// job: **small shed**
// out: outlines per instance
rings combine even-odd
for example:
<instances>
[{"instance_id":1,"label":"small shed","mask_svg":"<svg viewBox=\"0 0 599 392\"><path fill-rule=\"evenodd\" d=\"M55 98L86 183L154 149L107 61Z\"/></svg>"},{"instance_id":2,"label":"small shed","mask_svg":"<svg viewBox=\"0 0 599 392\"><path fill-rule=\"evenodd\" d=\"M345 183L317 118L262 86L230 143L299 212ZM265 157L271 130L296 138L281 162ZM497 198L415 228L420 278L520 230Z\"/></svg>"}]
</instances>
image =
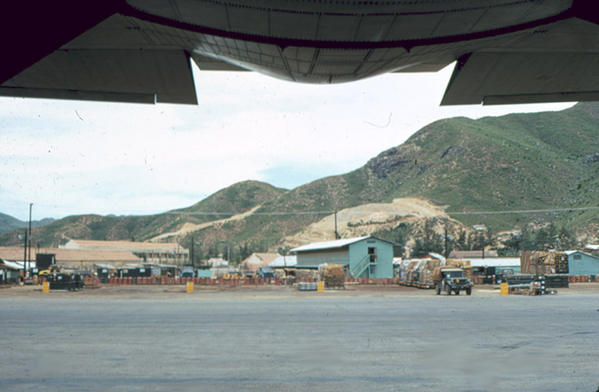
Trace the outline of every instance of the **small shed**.
<instances>
[{"instance_id":1,"label":"small shed","mask_svg":"<svg viewBox=\"0 0 599 392\"><path fill-rule=\"evenodd\" d=\"M241 263L241 269L247 271L252 271L256 272L259 268L267 266L275 260L281 256L277 253L253 253Z\"/></svg>"},{"instance_id":2,"label":"small shed","mask_svg":"<svg viewBox=\"0 0 599 392\"><path fill-rule=\"evenodd\" d=\"M343 264L347 274L354 277L393 278L393 247L399 245L387 240L372 236L361 237L316 243L302 246L291 250L297 257L297 268L317 268L321 264Z\"/></svg>"},{"instance_id":3,"label":"small shed","mask_svg":"<svg viewBox=\"0 0 599 392\"><path fill-rule=\"evenodd\" d=\"M577 251L565 251L568 257L568 261L569 275L575 276L584 275L599 275L599 257L583 252L575 250Z\"/></svg>"}]
</instances>

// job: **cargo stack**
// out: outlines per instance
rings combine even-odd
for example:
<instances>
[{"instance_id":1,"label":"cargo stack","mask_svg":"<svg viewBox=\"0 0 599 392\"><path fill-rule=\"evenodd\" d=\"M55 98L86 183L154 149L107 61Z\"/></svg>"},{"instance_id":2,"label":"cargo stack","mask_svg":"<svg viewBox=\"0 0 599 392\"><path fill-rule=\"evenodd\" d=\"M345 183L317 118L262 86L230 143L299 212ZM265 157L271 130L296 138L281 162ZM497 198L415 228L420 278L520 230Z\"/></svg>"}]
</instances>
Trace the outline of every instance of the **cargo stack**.
<instances>
[{"instance_id":1,"label":"cargo stack","mask_svg":"<svg viewBox=\"0 0 599 392\"><path fill-rule=\"evenodd\" d=\"M415 269L418 273L418 277L417 282L423 285L434 284L433 277L433 271L435 268L440 266L441 261L437 260L425 259L426 260L421 260L418 264Z\"/></svg>"},{"instance_id":2,"label":"cargo stack","mask_svg":"<svg viewBox=\"0 0 599 392\"><path fill-rule=\"evenodd\" d=\"M319 267L320 278L324 283L326 288L345 288L345 271L342 264L324 264Z\"/></svg>"},{"instance_id":3,"label":"cargo stack","mask_svg":"<svg viewBox=\"0 0 599 392\"><path fill-rule=\"evenodd\" d=\"M522 273L527 274L543 275L550 274L569 274L568 256L565 252L551 251L534 251L532 252L522 252L521 257L521 269Z\"/></svg>"}]
</instances>

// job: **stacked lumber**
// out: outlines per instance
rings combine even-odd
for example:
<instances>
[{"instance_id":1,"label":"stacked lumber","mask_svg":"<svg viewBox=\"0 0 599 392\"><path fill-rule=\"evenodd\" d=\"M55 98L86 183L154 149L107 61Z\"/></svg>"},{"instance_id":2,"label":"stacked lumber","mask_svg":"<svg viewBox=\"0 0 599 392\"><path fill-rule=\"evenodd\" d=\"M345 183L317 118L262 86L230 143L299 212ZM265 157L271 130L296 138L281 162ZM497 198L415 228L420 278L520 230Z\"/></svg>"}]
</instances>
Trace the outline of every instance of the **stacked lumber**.
<instances>
[{"instance_id":1,"label":"stacked lumber","mask_svg":"<svg viewBox=\"0 0 599 392\"><path fill-rule=\"evenodd\" d=\"M345 287L345 271L342 264L325 264L320 266L319 267L320 278L324 283L326 288L334 288Z\"/></svg>"}]
</instances>

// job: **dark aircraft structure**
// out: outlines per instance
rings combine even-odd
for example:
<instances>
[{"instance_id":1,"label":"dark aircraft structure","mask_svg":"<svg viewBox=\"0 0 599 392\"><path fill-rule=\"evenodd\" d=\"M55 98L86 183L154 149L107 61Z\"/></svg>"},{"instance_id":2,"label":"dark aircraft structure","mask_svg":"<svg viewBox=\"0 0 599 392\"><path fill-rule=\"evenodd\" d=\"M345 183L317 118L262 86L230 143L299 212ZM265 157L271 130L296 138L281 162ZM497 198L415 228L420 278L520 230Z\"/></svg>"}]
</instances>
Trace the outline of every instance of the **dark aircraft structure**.
<instances>
[{"instance_id":1,"label":"dark aircraft structure","mask_svg":"<svg viewBox=\"0 0 599 392\"><path fill-rule=\"evenodd\" d=\"M418 1L290 0L25 0L8 2L1 20L2 60L0 67L0 96L125 102L198 104L190 61L195 62L201 71L253 71L294 82L313 83L343 83L395 72L435 72L455 62L455 67L441 105L482 104L503 104L599 100L599 10L594 1L580 0L422 0Z\"/></svg>"}]
</instances>

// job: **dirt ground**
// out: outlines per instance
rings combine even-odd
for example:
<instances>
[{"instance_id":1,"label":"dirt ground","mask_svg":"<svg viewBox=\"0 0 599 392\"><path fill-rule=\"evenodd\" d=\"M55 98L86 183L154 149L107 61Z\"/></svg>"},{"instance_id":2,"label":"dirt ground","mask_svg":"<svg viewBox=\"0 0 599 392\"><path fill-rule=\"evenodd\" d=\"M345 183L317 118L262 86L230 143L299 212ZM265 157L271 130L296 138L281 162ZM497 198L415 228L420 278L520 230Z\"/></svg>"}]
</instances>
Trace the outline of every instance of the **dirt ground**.
<instances>
[{"instance_id":1,"label":"dirt ground","mask_svg":"<svg viewBox=\"0 0 599 392\"><path fill-rule=\"evenodd\" d=\"M307 291L299 291L297 286L206 286L195 285L192 293L187 293L186 285L105 285L94 287L86 287L84 291L74 292L65 292L55 291L43 294L41 286L5 286L0 291L0 300L4 298L29 298L33 299L44 298L91 298L124 299L171 300L241 300L264 299L312 299L338 297L432 297L436 295L433 290L427 290L397 285L369 285L347 284L345 289L333 290L327 290L323 292ZM557 289L557 295L588 295L599 294L599 283L571 283L569 288L563 288ZM490 285L479 285L474 287L472 297L494 297L500 295L499 290ZM459 297L468 297L462 293Z\"/></svg>"}]
</instances>

